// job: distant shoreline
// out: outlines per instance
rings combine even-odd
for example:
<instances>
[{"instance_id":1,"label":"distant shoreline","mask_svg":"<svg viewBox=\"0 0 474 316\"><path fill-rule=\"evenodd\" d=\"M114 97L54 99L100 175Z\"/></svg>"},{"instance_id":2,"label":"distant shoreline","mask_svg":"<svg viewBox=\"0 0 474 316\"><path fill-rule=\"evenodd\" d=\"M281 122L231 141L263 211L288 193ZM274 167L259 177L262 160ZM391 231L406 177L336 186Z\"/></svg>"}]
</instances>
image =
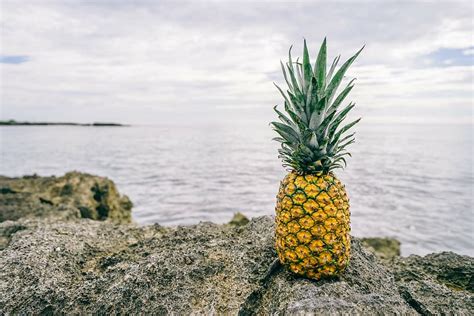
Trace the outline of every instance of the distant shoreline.
<instances>
[{"instance_id":1,"label":"distant shoreline","mask_svg":"<svg viewBox=\"0 0 474 316\"><path fill-rule=\"evenodd\" d=\"M100 122L86 123L61 122L20 122L13 120L10 120L6 121L0 121L0 126L80 126L103 127L109 127L107 126L120 127L129 126L129 125L117 123Z\"/></svg>"}]
</instances>

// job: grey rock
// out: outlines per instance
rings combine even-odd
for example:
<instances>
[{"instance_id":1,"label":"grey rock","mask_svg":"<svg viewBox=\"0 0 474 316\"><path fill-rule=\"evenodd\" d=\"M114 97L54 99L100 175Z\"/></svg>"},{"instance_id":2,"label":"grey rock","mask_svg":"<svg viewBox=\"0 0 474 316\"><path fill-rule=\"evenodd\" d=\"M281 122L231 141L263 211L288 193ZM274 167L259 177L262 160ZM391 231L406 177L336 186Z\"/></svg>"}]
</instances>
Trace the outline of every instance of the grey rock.
<instances>
[{"instance_id":1,"label":"grey rock","mask_svg":"<svg viewBox=\"0 0 474 316\"><path fill-rule=\"evenodd\" d=\"M352 257L349 267L339 279L315 281L300 278L291 274L278 264L273 244L274 219L270 217L259 217L242 226L221 225L206 223L184 227L162 227L158 225L140 227L129 224L118 225L107 222L79 219L64 220L60 218L29 218L0 223L0 233L10 241L0 255L0 312L10 314L32 313L101 314L105 313L200 314L325 314L385 314L448 313L467 314L472 308L472 258L460 256L450 253L421 257L400 258L392 262L390 267L383 265L354 238L352 244Z\"/></svg>"},{"instance_id":2,"label":"grey rock","mask_svg":"<svg viewBox=\"0 0 474 316\"><path fill-rule=\"evenodd\" d=\"M432 254L422 257L414 255L404 258L396 258L387 264L393 273L400 292L403 298L416 310L420 313L425 315L434 314L472 315L474 308L474 258L467 256L463 256L450 252L445 252L437 254Z\"/></svg>"},{"instance_id":3,"label":"grey rock","mask_svg":"<svg viewBox=\"0 0 474 316\"><path fill-rule=\"evenodd\" d=\"M373 314L416 314L399 295L393 276L389 270L379 264L373 255L362 247L359 239L353 237L350 264L345 272L338 279L317 281L299 278L284 270L274 276L270 282L258 305L258 314L296 314L305 315L315 313L319 315L358 314L362 315Z\"/></svg>"},{"instance_id":4,"label":"grey rock","mask_svg":"<svg viewBox=\"0 0 474 316\"><path fill-rule=\"evenodd\" d=\"M130 223L131 204L127 198L120 195L110 180L78 173L70 173L60 178L0 178L0 314L217 314L263 315L308 314L336 315L341 314L464 314L469 315L473 309L474 258L448 253L403 258L395 256L382 261L365 249L359 239L353 238L350 264L346 272L336 279L316 281L300 278L290 273L279 264L274 248L274 218L268 216L256 218L238 225L220 225L208 223L182 227L162 227L158 224L140 227Z\"/></svg>"},{"instance_id":5,"label":"grey rock","mask_svg":"<svg viewBox=\"0 0 474 316\"><path fill-rule=\"evenodd\" d=\"M130 223L132 204L127 196L119 194L113 182L109 179L78 172L71 172L61 177L46 177L30 176L19 178L0 177L0 222L8 220L15 220L26 217L60 217L64 219L77 218L88 218L98 220L109 220L119 223Z\"/></svg>"},{"instance_id":6,"label":"grey rock","mask_svg":"<svg viewBox=\"0 0 474 316\"><path fill-rule=\"evenodd\" d=\"M13 234L7 247L2 251L0 261L0 311L11 314L24 313L71 313L75 314L104 313L173 313L177 314L202 313L236 313L247 297L260 286L260 280L276 257L273 247L273 219L266 217L253 220L245 228L207 223L186 227L164 228L158 226L136 227L132 225L115 225L105 222L82 220L40 222L32 219L16 221L25 228ZM12 222L3 222L0 226L10 226Z\"/></svg>"},{"instance_id":7,"label":"grey rock","mask_svg":"<svg viewBox=\"0 0 474 316\"><path fill-rule=\"evenodd\" d=\"M244 314L275 314L315 312L325 314L352 313L415 313L400 295L391 273L375 259L373 255L362 248L359 240L354 238L351 264L339 280L313 281L294 277L278 264L273 244L274 218L261 216L240 227L203 223L194 226L164 228L158 225L141 227L88 220L34 219L4 222L0 226L10 233L10 242L2 252L0 260L0 308L7 313L87 313L164 313L187 314L191 313Z\"/></svg>"}]
</instances>

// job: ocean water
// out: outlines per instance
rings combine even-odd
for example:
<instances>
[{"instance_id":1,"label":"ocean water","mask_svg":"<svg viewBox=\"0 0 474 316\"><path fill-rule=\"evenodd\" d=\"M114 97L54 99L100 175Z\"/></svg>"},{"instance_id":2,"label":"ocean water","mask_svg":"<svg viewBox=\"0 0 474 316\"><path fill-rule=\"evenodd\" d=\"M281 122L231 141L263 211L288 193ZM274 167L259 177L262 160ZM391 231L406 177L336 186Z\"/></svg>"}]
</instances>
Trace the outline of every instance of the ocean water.
<instances>
[{"instance_id":1,"label":"ocean water","mask_svg":"<svg viewBox=\"0 0 474 316\"><path fill-rule=\"evenodd\" d=\"M279 182L286 173L277 157L277 143L271 141L274 133L266 123L256 121L242 122L221 123L202 122L182 124L162 124L154 126L102 127L45 126L37 127L0 127L0 175L19 176L26 174L59 175L72 170L76 170L109 177L117 184L120 192L128 195L134 203L133 219L140 224L159 223L163 225L191 224L201 221L228 222L234 213L240 211L250 217L273 214ZM394 237L402 241L402 254L424 254L437 251L449 250L474 256L473 237L474 226L473 193L473 126L469 124L452 125L364 123L357 127L357 142L350 148L354 156L348 160L348 169L336 173L345 184L351 200L352 232L355 236L385 236Z\"/></svg>"}]
</instances>

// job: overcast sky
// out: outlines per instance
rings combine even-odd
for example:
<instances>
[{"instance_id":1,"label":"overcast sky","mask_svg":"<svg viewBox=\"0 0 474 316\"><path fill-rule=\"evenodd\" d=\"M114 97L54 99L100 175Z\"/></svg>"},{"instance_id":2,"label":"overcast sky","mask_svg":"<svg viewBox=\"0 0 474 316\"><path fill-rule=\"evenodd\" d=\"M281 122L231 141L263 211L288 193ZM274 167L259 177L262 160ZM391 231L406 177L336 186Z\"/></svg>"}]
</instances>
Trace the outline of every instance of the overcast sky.
<instances>
[{"instance_id":1,"label":"overcast sky","mask_svg":"<svg viewBox=\"0 0 474 316\"><path fill-rule=\"evenodd\" d=\"M470 1L306 1L295 2L277 1L53 1L1 1L1 115L2 119L63 121L113 121L133 123L155 123L165 120L183 120L202 117L239 117L268 119L272 106L282 102L272 82L282 83L279 61L286 58L289 46L294 44L294 55L301 55L303 37L308 40L310 51L313 59L323 38L327 36L330 59L340 53L345 60L365 43L366 49L348 73L348 78L357 77L357 84L351 97L358 105L356 114L372 119L454 121L472 121L473 93L473 7Z\"/></svg>"}]
</instances>

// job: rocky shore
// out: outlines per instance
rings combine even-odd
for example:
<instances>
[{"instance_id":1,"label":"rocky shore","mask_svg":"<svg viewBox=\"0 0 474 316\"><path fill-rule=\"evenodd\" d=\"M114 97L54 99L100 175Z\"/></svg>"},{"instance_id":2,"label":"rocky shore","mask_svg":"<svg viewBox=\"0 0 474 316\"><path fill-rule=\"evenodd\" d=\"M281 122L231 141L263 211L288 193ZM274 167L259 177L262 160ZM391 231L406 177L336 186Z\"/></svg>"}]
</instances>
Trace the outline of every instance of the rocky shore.
<instances>
[{"instance_id":1,"label":"rocky shore","mask_svg":"<svg viewBox=\"0 0 474 316\"><path fill-rule=\"evenodd\" d=\"M400 257L397 251L397 242L392 240L353 238L351 263L346 272L338 279L317 282L293 276L279 265L273 246L274 219L268 216L255 218L249 221L241 216L226 225L207 223L183 227L137 226L130 221L132 204L127 197L119 194L114 184L109 179L73 172L61 177L48 177L0 178L0 314L142 314L259 314L303 314L307 313L328 314L445 314L470 315L474 309L474 258L447 252L425 256Z\"/></svg>"}]
</instances>

